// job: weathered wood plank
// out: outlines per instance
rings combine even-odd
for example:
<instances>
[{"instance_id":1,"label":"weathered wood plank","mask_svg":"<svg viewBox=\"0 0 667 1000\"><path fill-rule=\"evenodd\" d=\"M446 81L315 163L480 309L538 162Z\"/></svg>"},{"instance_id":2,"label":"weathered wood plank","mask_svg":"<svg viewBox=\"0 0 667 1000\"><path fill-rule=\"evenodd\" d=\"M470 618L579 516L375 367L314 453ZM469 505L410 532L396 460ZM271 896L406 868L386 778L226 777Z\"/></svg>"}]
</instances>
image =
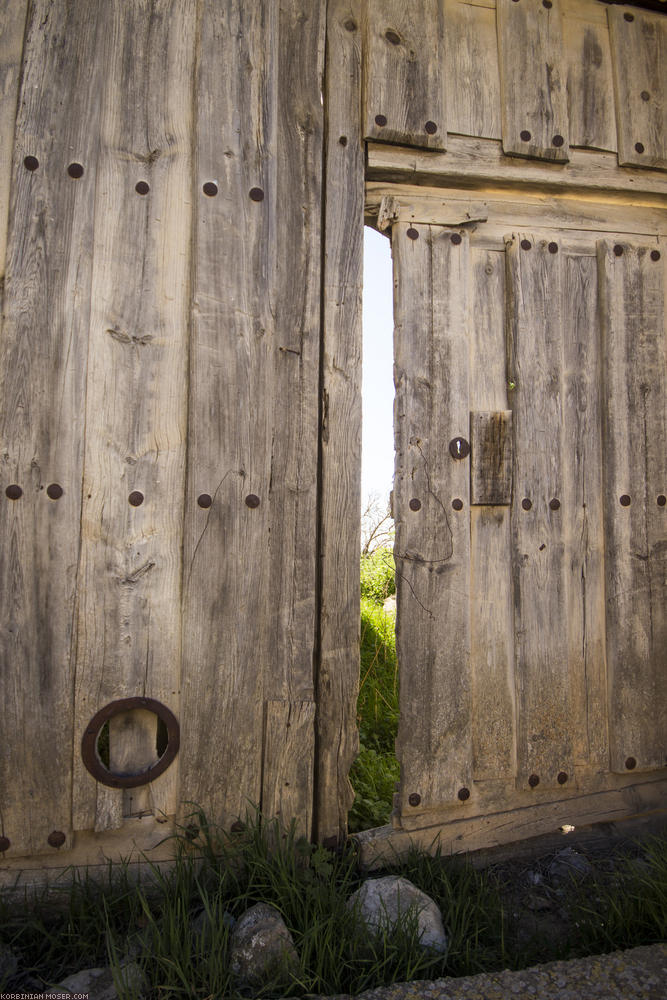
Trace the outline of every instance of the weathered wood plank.
<instances>
[{"instance_id":1,"label":"weathered wood plank","mask_svg":"<svg viewBox=\"0 0 667 1000\"><path fill-rule=\"evenodd\" d=\"M474 505L510 505L512 496L513 448L512 427L512 410L508 411L473 411L470 415L471 474L471 493L470 502Z\"/></svg>"},{"instance_id":2,"label":"weathered wood plank","mask_svg":"<svg viewBox=\"0 0 667 1000\"><path fill-rule=\"evenodd\" d=\"M395 549L397 583L397 647L400 676L400 720L396 751L401 765L400 823L407 828L419 824L419 813L457 801L458 791L472 785L472 759L470 726L469 493L469 461L453 459L447 446L451 439L465 435L469 418L468 384L470 267L468 235L431 227L412 228L398 223L392 230L395 283L395 412L396 468L394 485Z\"/></svg>"},{"instance_id":3,"label":"weathered wood plank","mask_svg":"<svg viewBox=\"0 0 667 1000\"><path fill-rule=\"evenodd\" d=\"M587 3L576 8L567 10L563 19L563 34L564 50L567 67L567 92L570 133L570 145L603 150L616 151L617 145L613 78L609 34L606 18L601 24L596 15L600 14Z\"/></svg>"},{"instance_id":4,"label":"weathered wood plank","mask_svg":"<svg viewBox=\"0 0 667 1000\"><path fill-rule=\"evenodd\" d=\"M314 780L315 702L297 702L267 701L265 707L265 732L261 806L263 815L276 818L288 829L294 820L298 834L309 836L312 827L314 794L313 784Z\"/></svg>"},{"instance_id":5,"label":"weathered wood plank","mask_svg":"<svg viewBox=\"0 0 667 1000\"><path fill-rule=\"evenodd\" d=\"M496 139L502 139L501 123L500 79L495 9L491 6L479 6L457 0L446 0L445 64L449 81L447 113L447 128L450 133Z\"/></svg>"},{"instance_id":6,"label":"weathered wood plank","mask_svg":"<svg viewBox=\"0 0 667 1000\"><path fill-rule=\"evenodd\" d=\"M563 276L564 331L563 438L564 448L562 514L565 536L565 574L567 610L568 656L570 676L575 763L600 771L608 768L608 739L605 630L603 502L600 393L600 330L598 314L596 258L576 255L564 255Z\"/></svg>"},{"instance_id":7,"label":"weathered wood plank","mask_svg":"<svg viewBox=\"0 0 667 1000\"><path fill-rule=\"evenodd\" d=\"M5 267L5 259L10 197L10 189L15 126L19 88L19 82L27 8L27 0L8 0L0 11L0 320L1 322Z\"/></svg>"},{"instance_id":8,"label":"weathered wood plank","mask_svg":"<svg viewBox=\"0 0 667 1000\"><path fill-rule=\"evenodd\" d=\"M88 371L81 549L79 565L75 748L91 716L109 702L122 697L150 696L178 712L181 635L179 614L185 462L191 202L192 88L196 2L175 0L145 0L131 5L115 0L110 6L110 52L102 116L102 146L97 177L92 309ZM95 783L75 752L73 804L76 829L101 829L122 825L124 792ZM129 713L110 722L110 755L128 767L131 744L155 743L156 722ZM125 797L125 807L136 811L142 800L155 811L173 815L177 804L177 763L173 765L146 790ZM146 763L144 750L137 760L138 770ZM135 189L137 183L146 185L145 194Z\"/></svg>"},{"instance_id":9,"label":"weathered wood plank","mask_svg":"<svg viewBox=\"0 0 667 1000\"><path fill-rule=\"evenodd\" d=\"M0 728L5 735L0 751L3 832L17 855L51 850L46 839L53 832L66 835L62 846L70 845L73 669L72 638L80 515L86 362L88 333L99 110L104 65L100 53L107 18L98 4L64 6L36 0L31 7L26 33L20 101L16 124L2 339L0 343L0 438L2 502L6 505L0 524L0 656L3 666L3 695L0 699ZM73 179L66 170L73 159L84 165L83 177ZM21 499L9 500L4 494L10 483L22 489Z\"/></svg>"},{"instance_id":10,"label":"weathered wood plank","mask_svg":"<svg viewBox=\"0 0 667 1000\"><path fill-rule=\"evenodd\" d=\"M514 492L511 517L517 700L517 787L527 791L537 783L555 788L560 771L573 778L571 693L568 662L564 577L563 478L563 324L562 256L557 243L536 239L532 233L519 233L507 238L507 352L514 434Z\"/></svg>"},{"instance_id":11,"label":"weathered wood plank","mask_svg":"<svg viewBox=\"0 0 667 1000\"><path fill-rule=\"evenodd\" d=\"M667 488L667 414L664 243L660 251L621 240L598 244L600 295L599 304L603 335L602 372L607 654L609 681L611 767L616 771L631 769L647 770L664 766L667 735L667 531L664 498Z\"/></svg>"},{"instance_id":12,"label":"weathered wood plank","mask_svg":"<svg viewBox=\"0 0 667 1000\"><path fill-rule=\"evenodd\" d=\"M364 154L359 117L361 72L360 3L338 0L328 5L327 22L325 224L324 234L323 323L321 458L319 652L317 674L317 783L316 830L318 841L344 838L353 797L347 775L358 746L356 711L359 677L359 512L361 508L361 372L362 350L361 305L364 187Z\"/></svg>"},{"instance_id":13,"label":"weathered wood plank","mask_svg":"<svg viewBox=\"0 0 667 1000\"><path fill-rule=\"evenodd\" d=\"M667 82L665 68L667 61L667 19L659 14L635 10L631 12L612 6L608 11L616 105L616 120L618 136L618 161L620 165L633 165L667 170Z\"/></svg>"},{"instance_id":14,"label":"weathered wood plank","mask_svg":"<svg viewBox=\"0 0 667 1000\"><path fill-rule=\"evenodd\" d=\"M560 0L555 0L546 7L538 0L497 0L497 13L504 153L565 163L568 159L569 135L566 83L566 70L562 42Z\"/></svg>"},{"instance_id":15,"label":"weathered wood plank","mask_svg":"<svg viewBox=\"0 0 667 1000\"><path fill-rule=\"evenodd\" d=\"M444 0L413 0L409 5L400 0L368 0L365 16L363 102L363 138L430 149L445 150L447 137L445 89Z\"/></svg>"}]
</instances>

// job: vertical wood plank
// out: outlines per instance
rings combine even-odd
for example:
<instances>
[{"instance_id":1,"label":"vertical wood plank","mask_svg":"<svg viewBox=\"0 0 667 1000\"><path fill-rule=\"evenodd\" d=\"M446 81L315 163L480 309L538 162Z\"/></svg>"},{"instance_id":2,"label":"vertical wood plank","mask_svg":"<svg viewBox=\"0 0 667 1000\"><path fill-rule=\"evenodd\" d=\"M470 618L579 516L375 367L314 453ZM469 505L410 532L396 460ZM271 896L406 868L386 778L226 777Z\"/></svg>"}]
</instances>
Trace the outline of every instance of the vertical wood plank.
<instances>
[{"instance_id":1,"label":"vertical wood plank","mask_svg":"<svg viewBox=\"0 0 667 1000\"><path fill-rule=\"evenodd\" d=\"M7 0L0 12L0 321L1 323L5 268L5 262L14 136L23 48L24 33L27 10L27 0Z\"/></svg>"},{"instance_id":2,"label":"vertical wood plank","mask_svg":"<svg viewBox=\"0 0 667 1000\"><path fill-rule=\"evenodd\" d=\"M262 811L265 816L278 818L286 829L294 822L298 834L308 837L312 826L312 814L314 798L313 772L316 702L285 702L268 700L265 706L265 721L264 758L262 780Z\"/></svg>"},{"instance_id":3,"label":"vertical wood plank","mask_svg":"<svg viewBox=\"0 0 667 1000\"><path fill-rule=\"evenodd\" d=\"M574 7L570 6L563 19L563 35L564 49L567 66L567 91L570 137L570 146L617 151L614 91L609 32L606 20L602 23L593 18L597 12L588 5Z\"/></svg>"},{"instance_id":4,"label":"vertical wood plank","mask_svg":"<svg viewBox=\"0 0 667 1000\"><path fill-rule=\"evenodd\" d=\"M359 514L361 507L361 395L362 349L361 306L364 193L364 150L359 119L361 74L360 3L338 0L328 5L327 18L325 212L324 251L321 457L319 658L317 680L317 840L343 840L347 831L347 814L354 798L348 775L358 744L356 713L359 678L359 583L358 560L360 548Z\"/></svg>"},{"instance_id":5,"label":"vertical wood plank","mask_svg":"<svg viewBox=\"0 0 667 1000\"><path fill-rule=\"evenodd\" d=\"M102 146L98 176L87 396L83 510L79 571L75 749L89 720L102 706L121 697L146 696L158 699L178 714L181 634L179 618L186 425L191 180L192 80L196 0L142 0L131 5L115 0L109 7L111 18L106 94L102 113ZM122 824L124 792L96 784L75 752L74 814L77 829L117 827ZM141 746L155 738L156 724L143 713L114 719L110 725L110 753L129 767L127 740ZM146 790L146 804L159 813L176 813L178 764L174 764ZM139 771L145 763L143 751L136 762ZM137 183L147 185L144 195L136 190Z\"/></svg>"},{"instance_id":6,"label":"vertical wood plank","mask_svg":"<svg viewBox=\"0 0 667 1000\"><path fill-rule=\"evenodd\" d=\"M445 7L446 28L445 39L445 64L449 82L447 97L447 128L450 133L500 140L502 136L501 121L500 76L498 61L498 47L495 11L492 6L473 5L461 0L447 0Z\"/></svg>"},{"instance_id":7,"label":"vertical wood plank","mask_svg":"<svg viewBox=\"0 0 667 1000\"><path fill-rule=\"evenodd\" d=\"M560 0L555 0L547 9L540 0L497 0L497 18L500 64L503 140L503 149L506 154L563 162L568 161L569 135L565 67L562 42Z\"/></svg>"},{"instance_id":8,"label":"vertical wood plank","mask_svg":"<svg viewBox=\"0 0 667 1000\"><path fill-rule=\"evenodd\" d=\"M618 165L635 165L667 170L667 83L665 69L667 58L667 20L657 13L611 7L608 11L616 107L616 120L618 136Z\"/></svg>"},{"instance_id":9,"label":"vertical wood plank","mask_svg":"<svg viewBox=\"0 0 667 1000\"><path fill-rule=\"evenodd\" d=\"M34 0L27 23L20 100L16 123L2 338L0 344L0 494L5 507L0 523L0 656L3 666L3 696L0 700L0 782L4 833L16 854L50 851L47 838L53 831L66 835L65 848L70 844L73 676L72 637L79 537L86 368L99 114L104 68L105 10L96 3L65 6ZM68 176L68 163L76 160L85 167L82 178ZM11 484L23 490L19 500L8 500L4 490ZM26 156L36 157L37 169L28 170L23 161ZM58 499L51 499L48 486L63 490Z\"/></svg>"},{"instance_id":10,"label":"vertical wood plank","mask_svg":"<svg viewBox=\"0 0 667 1000\"><path fill-rule=\"evenodd\" d=\"M562 255L557 244L537 239L530 233L520 233L506 239L508 374L514 388L511 394L514 434L514 489L511 519L517 699L517 788L529 790L529 778L539 778L540 787L557 788L558 773L573 774L572 719L572 696L568 666L564 557L565 549L562 506L563 490L563 386Z\"/></svg>"},{"instance_id":11,"label":"vertical wood plank","mask_svg":"<svg viewBox=\"0 0 667 1000\"><path fill-rule=\"evenodd\" d=\"M444 48L444 0L413 0L409 5L400 0L367 0L364 43L363 120L364 138L443 151L446 147L445 55Z\"/></svg>"},{"instance_id":12,"label":"vertical wood plank","mask_svg":"<svg viewBox=\"0 0 667 1000\"><path fill-rule=\"evenodd\" d=\"M471 474L471 505L507 505L511 503L512 489L513 445L511 421L513 411L473 411L470 415Z\"/></svg>"},{"instance_id":13,"label":"vertical wood plank","mask_svg":"<svg viewBox=\"0 0 667 1000\"><path fill-rule=\"evenodd\" d=\"M600 241L598 255L602 333L604 500L606 572L606 625L610 696L610 745L612 770L621 772L631 769L647 770L664 766L667 728L667 520L664 497L667 492L667 414L664 249L619 242Z\"/></svg>"},{"instance_id":14,"label":"vertical wood plank","mask_svg":"<svg viewBox=\"0 0 667 1000\"><path fill-rule=\"evenodd\" d=\"M397 647L400 675L400 717L397 750L401 768L400 805L401 824L407 828L419 823L419 814L457 801L458 789L470 786L472 775L470 720L469 519L469 462L453 459L446 445L452 438L463 435L469 420L468 381L469 238L438 227L395 225L392 232L395 282L395 411L396 467L394 486L395 546L397 585Z\"/></svg>"}]
</instances>

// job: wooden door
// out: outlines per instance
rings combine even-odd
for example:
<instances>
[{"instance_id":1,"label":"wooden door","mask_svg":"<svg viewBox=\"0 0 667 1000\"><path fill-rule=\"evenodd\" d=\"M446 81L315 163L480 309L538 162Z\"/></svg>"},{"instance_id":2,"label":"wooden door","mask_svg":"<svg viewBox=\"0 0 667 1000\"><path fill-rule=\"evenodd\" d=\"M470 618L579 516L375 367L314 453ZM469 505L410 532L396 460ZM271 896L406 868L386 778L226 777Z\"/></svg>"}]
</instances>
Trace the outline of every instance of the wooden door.
<instances>
[{"instance_id":1,"label":"wooden door","mask_svg":"<svg viewBox=\"0 0 667 1000\"><path fill-rule=\"evenodd\" d=\"M665 330L665 244L653 235L632 235L639 219L626 219L628 231L613 232L613 210L586 233L546 219L544 207L531 226L528 208L506 205L494 220L489 204L458 216L489 220L456 227L424 223L424 198L420 222L396 222L392 231L395 286L396 472L394 494L401 714L397 747L402 772L393 825L410 830L454 824L462 846L473 846L482 828L484 844L514 825L512 840L577 819L609 817L665 774L667 743L667 493ZM454 213L445 198L433 215ZM516 229L506 218L513 211L520 221Z\"/></svg>"}]
</instances>

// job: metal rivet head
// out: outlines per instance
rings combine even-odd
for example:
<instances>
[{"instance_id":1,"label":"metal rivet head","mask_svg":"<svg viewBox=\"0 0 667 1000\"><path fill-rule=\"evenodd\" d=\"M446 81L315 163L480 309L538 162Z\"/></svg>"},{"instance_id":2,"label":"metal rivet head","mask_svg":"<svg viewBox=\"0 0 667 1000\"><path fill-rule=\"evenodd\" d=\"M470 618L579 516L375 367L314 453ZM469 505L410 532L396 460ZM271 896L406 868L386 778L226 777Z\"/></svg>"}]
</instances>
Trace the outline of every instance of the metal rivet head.
<instances>
[{"instance_id":1,"label":"metal rivet head","mask_svg":"<svg viewBox=\"0 0 667 1000\"><path fill-rule=\"evenodd\" d=\"M656 262L660 260L661 256L660 252L657 250L653 250L650 255L651 259L651 260Z\"/></svg>"},{"instance_id":2,"label":"metal rivet head","mask_svg":"<svg viewBox=\"0 0 667 1000\"><path fill-rule=\"evenodd\" d=\"M520 133L520 139L525 142L529 142L531 140L532 136L531 137L531 132L527 130L522 130Z\"/></svg>"},{"instance_id":3,"label":"metal rivet head","mask_svg":"<svg viewBox=\"0 0 667 1000\"><path fill-rule=\"evenodd\" d=\"M382 114L375 115L375 122L379 127L383 127L387 125L387 120L386 116Z\"/></svg>"},{"instance_id":4,"label":"metal rivet head","mask_svg":"<svg viewBox=\"0 0 667 1000\"><path fill-rule=\"evenodd\" d=\"M451 243L455 245L460 245L462 242L462 238L460 234L458 233L453 233L450 238L451 239Z\"/></svg>"},{"instance_id":5,"label":"metal rivet head","mask_svg":"<svg viewBox=\"0 0 667 1000\"><path fill-rule=\"evenodd\" d=\"M60 848L64 844L66 840L66 836L64 832L55 830L51 832L47 837L47 841L50 846L56 848Z\"/></svg>"},{"instance_id":6,"label":"metal rivet head","mask_svg":"<svg viewBox=\"0 0 667 1000\"><path fill-rule=\"evenodd\" d=\"M249 198L255 202L259 202L263 201L265 196L263 189L258 187L254 187L250 189L249 194Z\"/></svg>"},{"instance_id":7,"label":"metal rivet head","mask_svg":"<svg viewBox=\"0 0 667 1000\"><path fill-rule=\"evenodd\" d=\"M186 839L190 841L194 841L198 836L200 832L200 828L196 824L192 823L186 826L184 833Z\"/></svg>"},{"instance_id":8,"label":"metal rivet head","mask_svg":"<svg viewBox=\"0 0 667 1000\"><path fill-rule=\"evenodd\" d=\"M467 801L470 797L470 791L467 787L462 787L457 794L460 801Z\"/></svg>"},{"instance_id":9,"label":"metal rivet head","mask_svg":"<svg viewBox=\"0 0 667 1000\"><path fill-rule=\"evenodd\" d=\"M28 155L24 158L23 162L25 169L29 171L33 171L37 170L39 166L39 162L36 156Z\"/></svg>"},{"instance_id":10,"label":"metal rivet head","mask_svg":"<svg viewBox=\"0 0 667 1000\"><path fill-rule=\"evenodd\" d=\"M523 510L528 511L532 508L532 501L528 498L524 498L521 503Z\"/></svg>"},{"instance_id":11,"label":"metal rivet head","mask_svg":"<svg viewBox=\"0 0 667 1000\"><path fill-rule=\"evenodd\" d=\"M521 248L525 251L529 251L532 247L532 243L528 240L527 239L523 239L520 244Z\"/></svg>"},{"instance_id":12,"label":"metal rivet head","mask_svg":"<svg viewBox=\"0 0 667 1000\"><path fill-rule=\"evenodd\" d=\"M421 796L417 793L411 793L408 798L408 802L410 806L416 807L420 805L421 801Z\"/></svg>"},{"instance_id":13,"label":"metal rivet head","mask_svg":"<svg viewBox=\"0 0 667 1000\"><path fill-rule=\"evenodd\" d=\"M623 255L624 251L624 249L622 245L618 244L615 244L613 250L615 256L619 257Z\"/></svg>"},{"instance_id":14,"label":"metal rivet head","mask_svg":"<svg viewBox=\"0 0 667 1000\"><path fill-rule=\"evenodd\" d=\"M560 771L557 776L557 782L562 785L568 781L568 775L565 771Z\"/></svg>"},{"instance_id":15,"label":"metal rivet head","mask_svg":"<svg viewBox=\"0 0 667 1000\"><path fill-rule=\"evenodd\" d=\"M461 437L456 437L449 442L449 452L454 459L465 459L470 453L470 446L468 441Z\"/></svg>"},{"instance_id":16,"label":"metal rivet head","mask_svg":"<svg viewBox=\"0 0 667 1000\"><path fill-rule=\"evenodd\" d=\"M452 506L454 510L459 511L463 509L463 502L460 498L455 498L452 502Z\"/></svg>"},{"instance_id":17,"label":"metal rivet head","mask_svg":"<svg viewBox=\"0 0 667 1000\"><path fill-rule=\"evenodd\" d=\"M146 195L150 189L148 183L144 181L139 181L135 186L135 190L138 194L142 195Z\"/></svg>"},{"instance_id":18,"label":"metal rivet head","mask_svg":"<svg viewBox=\"0 0 667 1000\"><path fill-rule=\"evenodd\" d=\"M549 503L549 506L552 511L555 511L559 509L561 505L559 498L552 498Z\"/></svg>"},{"instance_id":19,"label":"metal rivet head","mask_svg":"<svg viewBox=\"0 0 667 1000\"><path fill-rule=\"evenodd\" d=\"M414 227L409 227L406 232L407 237L412 240L415 240L419 238L419 233Z\"/></svg>"},{"instance_id":20,"label":"metal rivet head","mask_svg":"<svg viewBox=\"0 0 667 1000\"><path fill-rule=\"evenodd\" d=\"M52 483L47 487L46 492L48 497L53 500L58 500L63 494L63 489L60 485L56 483Z\"/></svg>"},{"instance_id":21,"label":"metal rivet head","mask_svg":"<svg viewBox=\"0 0 667 1000\"><path fill-rule=\"evenodd\" d=\"M627 22L631 22L634 21L634 15L628 12L624 13L624 18Z\"/></svg>"},{"instance_id":22,"label":"metal rivet head","mask_svg":"<svg viewBox=\"0 0 667 1000\"><path fill-rule=\"evenodd\" d=\"M540 779L537 774L531 774L528 779L528 783L531 788L535 788L539 785Z\"/></svg>"},{"instance_id":23,"label":"metal rivet head","mask_svg":"<svg viewBox=\"0 0 667 1000\"><path fill-rule=\"evenodd\" d=\"M205 509L210 508L212 504L212 498L209 494L203 493L197 498L197 502L200 508Z\"/></svg>"},{"instance_id":24,"label":"metal rivet head","mask_svg":"<svg viewBox=\"0 0 667 1000\"><path fill-rule=\"evenodd\" d=\"M640 95L642 100L646 102L650 101L650 94L647 90L643 90Z\"/></svg>"},{"instance_id":25,"label":"metal rivet head","mask_svg":"<svg viewBox=\"0 0 667 1000\"><path fill-rule=\"evenodd\" d=\"M552 0L542 0L543 7L546 9L551 9L552 7Z\"/></svg>"},{"instance_id":26,"label":"metal rivet head","mask_svg":"<svg viewBox=\"0 0 667 1000\"><path fill-rule=\"evenodd\" d=\"M20 486L15 484L11 484L6 488L5 493L8 499L14 500L18 500L22 496L23 492Z\"/></svg>"},{"instance_id":27,"label":"metal rivet head","mask_svg":"<svg viewBox=\"0 0 667 1000\"><path fill-rule=\"evenodd\" d=\"M138 507L143 503L144 499L144 495L139 491L134 491L129 494L128 501L133 507Z\"/></svg>"},{"instance_id":28,"label":"metal rivet head","mask_svg":"<svg viewBox=\"0 0 667 1000\"><path fill-rule=\"evenodd\" d=\"M215 197L218 192L218 186L214 181L204 182L202 189L204 194L209 197Z\"/></svg>"},{"instance_id":29,"label":"metal rivet head","mask_svg":"<svg viewBox=\"0 0 667 1000\"><path fill-rule=\"evenodd\" d=\"M432 135L436 134L438 129L436 123L430 120L425 123L425 130L427 134Z\"/></svg>"},{"instance_id":30,"label":"metal rivet head","mask_svg":"<svg viewBox=\"0 0 667 1000\"><path fill-rule=\"evenodd\" d=\"M395 31L389 28L385 33L385 39L394 45L399 45L401 41L400 35Z\"/></svg>"},{"instance_id":31,"label":"metal rivet head","mask_svg":"<svg viewBox=\"0 0 667 1000\"><path fill-rule=\"evenodd\" d=\"M0 852L4 852L8 850L11 845L10 840L4 836L0 836Z\"/></svg>"},{"instance_id":32,"label":"metal rivet head","mask_svg":"<svg viewBox=\"0 0 667 1000\"><path fill-rule=\"evenodd\" d=\"M346 135L341 135L338 141L341 146L345 147L348 143L348 139Z\"/></svg>"},{"instance_id":33,"label":"metal rivet head","mask_svg":"<svg viewBox=\"0 0 667 1000\"><path fill-rule=\"evenodd\" d=\"M245 502L248 507L252 509L256 508L260 505L260 500L258 496L254 494L250 494L246 497Z\"/></svg>"},{"instance_id":34,"label":"metal rivet head","mask_svg":"<svg viewBox=\"0 0 667 1000\"><path fill-rule=\"evenodd\" d=\"M409 502L409 507L412 511L416 512L420 510L422 505L420 500L417 498L412 498Z\"/></svg>"},{"instance_id":35,"label":"metal rivet head","mask_svg":"<svg viewBox=\"0 0 667 1000\"><path fill-rule=\"evenodd\" d=\"M230 828L231 832L236 833L240 833L244 832L246 828L244 823L240 820L236 820L236 821L232 823Z\"/></svg>"},{"instance_id":36,"label":"metal rivet head","mask_svg":"<svg viewBox=\"0 0 667 1000\"><path fill-rule=\"evenodd\" d=\"M636 142L634 147L636 152L640 154L644 153L645 149L644 145L640 142Z\"/></svg>"},{"instance_id":37,"label":"metal rivet head","mask_svg":"<svg viewBox=\"0 0 667 1000\"><path fill-rule=\"evenodd\" d=\"M548 249L549 253L554 254L558 253L559 248L557 243L551 241L548 245Z\"/></svg>"},{"instance_id":38,"label":"metal rivet head","mask_svg":"<svg viewBox=\"0 0 667 1000\"><path fill-rule=\"evenodd\" d=\"M664 494L660 494L657 498L657 505L661 507L664 507L667 503L667 498Z\"/></svg>"},{"instance_id":39,"label":"metal rivet head","mask_svg":"<svg viewBox=\"0 0 667 1000\"><path fill-rule=\"evenodd\" d=\"M628 757L625 762L625 766L627 770L631 770L635 769L637 765L637 760L633 757Z\"/></svg>"},{"instance_id":40,"label":"metal rivet head","mask_svg":"<svg viewBox=\"0 0 667 1000\"><path fill-rule=\"evenodd\" d=\"M73 162L68 165L67 172L70 177L74 179L78 179L84 174L84 168L79 162Z\"/></svg>"},{"instance_id":41,"label":"metal rivet head","mask_svg":"<svg viewBox=\"0 0 667 1000\"><path fill-rule=\"evenodd\" d=\"M625 507L629 507L631 503L631 498L628 494L623 494L619 499L621 506Z\"/></svg>"},{"instance_id":42,"label":"metal rivet head","mask_svg":"<svg viewBox=\"0 0 667 1000\"><path fill-rule=\"evenodd\" d=\"M563 136L559 134L555 134L552 139L552 146L559 148L563 146L565 141Z\"/></svg>"},{"instance_id":43,"label":"metal rivet head","mask_svg":"<svg viewBox=\"0 0 667 1000\"><path fill-rule=\"evenodd\" d=\"M350 32L353 32L357 30L357 24L352 18L348 18L344 23L344 29Z\"/></svg>"}]
</instances>

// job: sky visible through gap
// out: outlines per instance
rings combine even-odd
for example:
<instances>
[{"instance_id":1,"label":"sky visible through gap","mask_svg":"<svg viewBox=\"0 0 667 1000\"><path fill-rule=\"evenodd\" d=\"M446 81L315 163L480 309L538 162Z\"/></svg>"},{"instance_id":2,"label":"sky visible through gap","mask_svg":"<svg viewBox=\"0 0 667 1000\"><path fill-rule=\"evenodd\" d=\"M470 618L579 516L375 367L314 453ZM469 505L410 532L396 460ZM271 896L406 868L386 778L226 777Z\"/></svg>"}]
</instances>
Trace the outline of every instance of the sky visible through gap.
<instances>
[{"instance_id":1,"label":"sky visible through gap","mask_svg":"<svg viewBox=\"0 0 667 1000\"><path fill-rule=\"evenodd\" d=\"M388 500L393 481L394 461L393 417L393 284L390 242L387 237L365 226L364 234L363 310L362 461L362 510L366 509L372 496L379 498L383 507Z\"/></svg>"}]
</instances>

